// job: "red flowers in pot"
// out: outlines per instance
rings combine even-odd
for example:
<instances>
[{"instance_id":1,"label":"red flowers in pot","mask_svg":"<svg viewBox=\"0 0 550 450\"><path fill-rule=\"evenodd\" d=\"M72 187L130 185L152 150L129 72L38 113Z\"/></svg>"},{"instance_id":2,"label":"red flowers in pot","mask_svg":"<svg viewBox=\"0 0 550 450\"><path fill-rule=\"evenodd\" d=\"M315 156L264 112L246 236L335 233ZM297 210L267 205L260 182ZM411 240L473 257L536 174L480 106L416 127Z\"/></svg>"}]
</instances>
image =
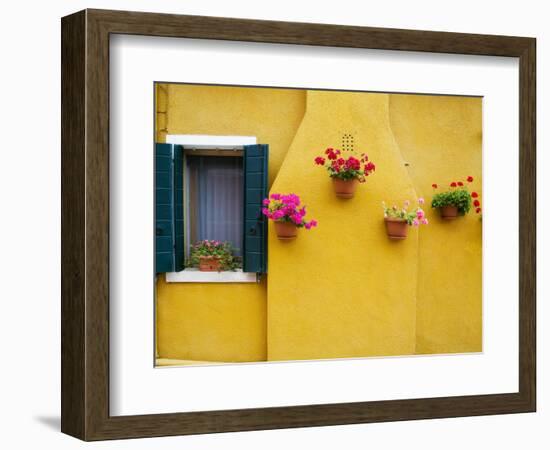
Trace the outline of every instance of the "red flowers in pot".
<instances>
[{"instance_id":1,"label":"red flowers in pot","mask_svg":"<svg viewBox=\"0 0 550 450\"><path fill-rule=\"evenodd\" d=\"M325 151L326 158L322 156L315 157L315 164L322 166L326 168L333 182L333 187L337 197L348 199L353 197L358 184L365 182L368 175L375 171L375 164L368 160L368 155L362 153L359 158L352 156L344 159L340 150L331 148L327 148Z\"/></svg>"},{"instance_id":2,"label":"red flowers in pot","mask_svg":"<svg viewBox=\"0 0 550 450\"><path fill-rule=\"evenodd\" d=\"M477 214L481 214L481 204L479 200L479 194L475 192L470 193L466 184L461 181L452 181L447 189L443 191L438 191L433 197L431 207L439 209L441 218L445 220L451 220L455 219L460 215L465 215L470 211L473 205ZM475 179L471 176L466 177L467 183L472 183ZM436 183L432 184L432 189L439 189L438 185Z\"/></svg>"},{"instance_id":3,"label":"red flowers in pot","mask_svg":"<svg viewBox=\"0 0 550 450\"><path fill-rule=\"evenodd\" d=\"M316 220L305 221L306 207L302 205L299 196L295 194L285 194L273 193L270 197L263 200L263 204L262 213L269 219L273 220L278 239L283 240L291 240L295 239L299 228L304 228L309 229L318 225Z\"/></svg>"}]
</instances>

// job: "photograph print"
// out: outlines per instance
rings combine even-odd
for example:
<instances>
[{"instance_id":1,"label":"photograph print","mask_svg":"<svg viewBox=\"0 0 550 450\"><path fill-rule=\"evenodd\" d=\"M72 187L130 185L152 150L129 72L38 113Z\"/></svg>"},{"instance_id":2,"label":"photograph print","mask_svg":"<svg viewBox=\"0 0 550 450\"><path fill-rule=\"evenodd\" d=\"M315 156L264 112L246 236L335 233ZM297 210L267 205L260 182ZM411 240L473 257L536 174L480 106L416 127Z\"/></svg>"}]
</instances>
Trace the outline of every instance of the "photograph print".
<instances>
[{"instance_id":1,"label":"photograph print","mask_svg":"<svg viewBox=\"0 0 550 450\"><path fill-rule=\"evenodd\" d=\"M161 367L446 354L482 353L482 97L192 84L157 82L155 90L155 366Z\"/></svg>"}]
</instances>

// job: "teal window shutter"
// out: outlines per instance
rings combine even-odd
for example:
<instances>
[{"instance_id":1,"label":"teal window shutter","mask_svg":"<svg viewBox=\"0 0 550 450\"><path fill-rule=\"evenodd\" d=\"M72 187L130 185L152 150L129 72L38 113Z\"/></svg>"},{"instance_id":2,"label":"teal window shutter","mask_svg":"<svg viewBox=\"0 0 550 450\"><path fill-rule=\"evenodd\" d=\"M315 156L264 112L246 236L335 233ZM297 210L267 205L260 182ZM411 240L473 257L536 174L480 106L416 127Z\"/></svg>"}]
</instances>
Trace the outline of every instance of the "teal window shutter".
<instances>
[{"instance_id":1,"label":"teal window shutter","mask_svg":"<svg viewBox=\"0 0 550 450\"><path fill-rule=\"evenodd\" d=\"M156 143L155 148L155 273L178 271L183 269L183 150L181 146Z\"/></svg>"},{"instance_id":2,"label":"teal window shutter","mask_svg":"<svg viewBox=\"0 0 550 450\"><path fill-rule=\"evenodd\" d=\"M174 169L174 243L174 271L180 271L184 269L184 194L183 190L184 176L184 161L183 146L179 145L174 145L173 153Z\"/></svg>"},{"instance_id":3,"label":"teal window shutter","mask_svg":"<svg viewBox=\"0 0 550 450\"><path fill-rule=\"evenodd\" d=\"M244 145L243 159L244 183L244 209L243 262L243 272L267 273L267 221L261 213L262 201L268 194L268 160L269 146L265 144Z\"/></svg>"}]
</instances>

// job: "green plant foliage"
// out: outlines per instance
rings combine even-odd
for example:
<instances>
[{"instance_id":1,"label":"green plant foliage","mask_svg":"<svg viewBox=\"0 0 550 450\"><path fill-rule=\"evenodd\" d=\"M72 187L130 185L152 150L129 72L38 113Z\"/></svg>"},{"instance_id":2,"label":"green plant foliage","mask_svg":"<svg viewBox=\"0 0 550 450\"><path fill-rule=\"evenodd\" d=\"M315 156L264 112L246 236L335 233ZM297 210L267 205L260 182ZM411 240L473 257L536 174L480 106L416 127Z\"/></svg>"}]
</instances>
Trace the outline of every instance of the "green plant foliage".
<instances>
[{"instance_id":1,"label":"green plant foliage","mask_svg":"<svg viewBox=\"0 0 550 450\"><path fill-rule=\"evenodd\" d=\"M454 188L444 192L439 192L434 195L431 204L432 208L438 208L446 206L456 206L460 215L464 215L470 211L472 204L472 200L469 191L465 188Z\"/></svg>"},{"instance_id":2,"label":"green plant foliage","mask_svg":"<svg viewBox=\"0 0 550 450\"><path fill-rule=\"evenodd\" d=\"M232 271L242 267L240 259L233 255L234 250L232 246L229 242L223 242L212 240L202 240L192 246L189 258L187 265L193 267L199 267L200 256L209 256L218 258L220 261L220 266L222 271Z\"/></svg>"}]
</instances>

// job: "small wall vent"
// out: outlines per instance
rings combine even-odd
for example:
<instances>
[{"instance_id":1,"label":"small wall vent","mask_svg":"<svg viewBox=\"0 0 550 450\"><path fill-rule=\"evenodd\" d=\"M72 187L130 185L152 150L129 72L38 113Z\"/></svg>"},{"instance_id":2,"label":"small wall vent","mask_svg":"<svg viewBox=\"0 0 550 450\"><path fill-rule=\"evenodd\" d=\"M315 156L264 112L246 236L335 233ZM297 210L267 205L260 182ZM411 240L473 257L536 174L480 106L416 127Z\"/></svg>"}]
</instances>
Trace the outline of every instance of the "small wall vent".
<instances>
[{"instance_id":1,"label":"small wall vent","mask_svg":"<svg viewBox=\"0 0 550 450\"><path fill-rule=\"evenodd\" d=\"M352 152L355 150L354 147L354 135L351 133L344 133L342 134L341 143L341 150L344 152Z\"/></svg>"}]
</instances>

